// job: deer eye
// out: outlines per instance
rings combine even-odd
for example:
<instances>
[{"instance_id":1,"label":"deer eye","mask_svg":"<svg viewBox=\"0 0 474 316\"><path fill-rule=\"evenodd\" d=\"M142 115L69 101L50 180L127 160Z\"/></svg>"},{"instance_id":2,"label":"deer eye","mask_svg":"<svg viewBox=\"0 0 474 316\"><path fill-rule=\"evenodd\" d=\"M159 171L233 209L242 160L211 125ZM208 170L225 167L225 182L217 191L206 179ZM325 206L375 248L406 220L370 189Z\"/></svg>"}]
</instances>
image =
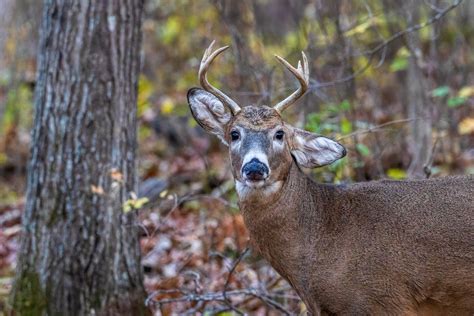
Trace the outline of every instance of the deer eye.
<instances>
[{"instance_id":1,"label":"deer eye","mask_svg":"<svg viewBox=\"0 0 474 316\"><path fill-rule=\"evenodd\" d=\"M236 141L240 138L240 134L239 132L234 130L234 132L233 130L230 134L231 138L232 141Z\"/></svg>"},{"instance_id":2,"label":"deer eye","mask_svg":"<svg viewBox=\"0 0 474 316\"><path fill-rule=\"evenodd\" d=\"M281 140L282 140L284 136L284 131L282 130L280 130L276 132L274 137L276 138L274 139Z\"/></svg>"}]
</instances>

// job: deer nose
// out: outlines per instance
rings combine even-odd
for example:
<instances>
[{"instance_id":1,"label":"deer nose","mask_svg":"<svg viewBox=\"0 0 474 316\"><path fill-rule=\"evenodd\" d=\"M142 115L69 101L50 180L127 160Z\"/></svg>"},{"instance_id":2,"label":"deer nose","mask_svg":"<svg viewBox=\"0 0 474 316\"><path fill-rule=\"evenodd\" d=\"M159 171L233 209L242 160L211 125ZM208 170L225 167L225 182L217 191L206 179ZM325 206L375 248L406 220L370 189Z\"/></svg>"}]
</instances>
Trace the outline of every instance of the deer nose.
<instances>
[{"instance_id":1,"label":"deer nose","mask_svg":"<svg viewBox=\"0 0 474 316\"><path fill-rule=\"evenodd\" d=\"M267 166L256 158L254 158L251 160L243 166L242 171L243 174L247 180L254 181L259 181L264 180L268 176L269 170Z\"/></svg>"}]
</instances>

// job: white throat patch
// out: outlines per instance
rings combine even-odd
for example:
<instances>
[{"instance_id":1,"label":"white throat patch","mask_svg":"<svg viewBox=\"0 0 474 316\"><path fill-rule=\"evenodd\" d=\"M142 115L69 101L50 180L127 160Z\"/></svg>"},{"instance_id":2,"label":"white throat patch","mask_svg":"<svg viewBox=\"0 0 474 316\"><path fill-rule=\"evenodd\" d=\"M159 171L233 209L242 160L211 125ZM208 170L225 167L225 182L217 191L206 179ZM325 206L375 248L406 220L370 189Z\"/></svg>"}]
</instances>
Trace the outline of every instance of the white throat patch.
<instances>
[{"instance_id":1,"label":"white throat patch","mask_svg":"<svg viewBox=\"0 0 474 316\"><path fill-rule=\"evenodd\" d=\"M265 185L264 183L255 185L250 185L244 182L239 181L235 179L235 184L236 190L240 200L243 200L251 196L256 196L267 197L279 191L283 185L283 181L277 181L269 185Z\"/></svg>"}]
</instances>

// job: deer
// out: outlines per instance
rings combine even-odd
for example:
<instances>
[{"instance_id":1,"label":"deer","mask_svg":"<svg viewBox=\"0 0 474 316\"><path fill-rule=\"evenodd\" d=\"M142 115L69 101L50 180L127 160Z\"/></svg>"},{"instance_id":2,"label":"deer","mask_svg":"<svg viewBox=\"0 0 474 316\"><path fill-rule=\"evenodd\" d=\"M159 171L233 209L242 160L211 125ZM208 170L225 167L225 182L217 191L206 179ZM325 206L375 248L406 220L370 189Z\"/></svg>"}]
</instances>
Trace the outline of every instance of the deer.
<instances>
[{"instance_id":1,"label":"deer","mask_svg":"<svg viewBox=\"0 0 474 316\"><path fill-rule=\"evenodd\" d=\"M208 132L218 137L228 148L240 209L254 250L261 254L280 275L287 280L305 304L309 315L474 315L474 176L461 176L416 180L380 180L341 185L319 183L311 179L303 170L328 165L346 156L346 148L336 141L292 126L282 119L282 112L304 95L309 87L309 70L307 56L302 51L302 61L295 67L281 57L275 56L280 63L288 69L299 82L298 89L274 106L258 105L242 106L208 82L207 73L211 64L228 46L213 50L213 41L204 53L198 72L201 88L191 88L187 95L190 110L197 123Z\"/></svg>"}]
</instances>

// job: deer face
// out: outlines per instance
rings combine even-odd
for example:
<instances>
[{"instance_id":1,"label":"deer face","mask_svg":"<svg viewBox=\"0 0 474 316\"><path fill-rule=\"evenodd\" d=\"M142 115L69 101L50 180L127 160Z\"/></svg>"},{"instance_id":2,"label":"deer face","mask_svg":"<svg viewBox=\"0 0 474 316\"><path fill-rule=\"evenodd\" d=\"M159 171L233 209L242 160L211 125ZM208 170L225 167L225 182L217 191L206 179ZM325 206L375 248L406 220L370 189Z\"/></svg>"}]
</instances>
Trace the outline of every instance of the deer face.
<instances>
[{"instance_id":1,"label":"deer face","mask_svg":"<svg viewBox=\"0 0 474 316\"><path fill-rule=\"evenodd\" d=\"M217 136L229 149L232 167L232 172L236 182L236 186L240 199L252 193L258 193L266 195L276 192L282 185L287 176L293 161L301 167L312 168L329 164L345 156L345 150L343 146L332 140L294 127L284 122L276 109L266 106L250 106L244 107L234 116L226 111L221 101L213 95L199 88L194 88L188 91L188 102L192 113L197 122L207 131Z\"/></svg>"},{"instance_id":2,"label":"deer face","mask_svg":"<svg viewBox=\"0 0 474 316\"><path fill-rule=\"evenodd\" d=\"M278 60L292 72L300 83L301 87L288 97L273 107L263 106L249 106L242 108L234 101L219 90L208 83L206 76L207 70L212 62L227 46L212 52L213 42L205 52L199 70L200 83L205 90L198 88L193 88L188 91L188 102L192 113L197 122L207 131L217 136L229 149L232 165L232 170L236 183L236 187L241 199L251 194L268 195L277 191L283 184L293 161L302 167L312 168L329 164L343 157L346 152L343 146L332 140L294 127L284 122L281 117L280 113L304 94L308 87L309 77L307 60L303 52L303 65L299 62L296 69L283 59L277 56ZM226 111L224 104L230 109L230 113Z\"/></svg>"}]
</instances>

